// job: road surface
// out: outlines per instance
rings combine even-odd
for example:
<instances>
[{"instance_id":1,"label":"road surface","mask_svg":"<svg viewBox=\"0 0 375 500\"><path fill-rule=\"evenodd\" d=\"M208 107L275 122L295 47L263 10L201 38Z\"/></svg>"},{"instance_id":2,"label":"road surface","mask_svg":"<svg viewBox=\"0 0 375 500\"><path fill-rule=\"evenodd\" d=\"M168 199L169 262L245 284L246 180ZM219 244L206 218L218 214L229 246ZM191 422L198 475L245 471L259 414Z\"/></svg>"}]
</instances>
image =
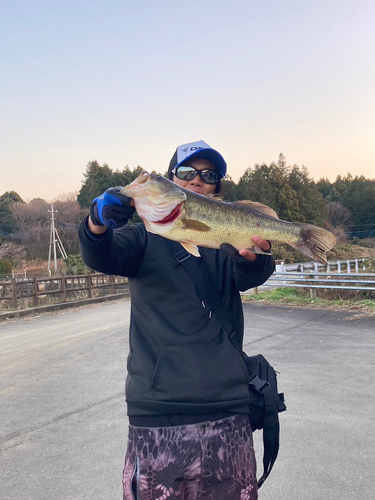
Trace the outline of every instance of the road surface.
<instances>
[{"instance_id":1,"label":"road surface","mask_svg":"<svg viewBox=\"0 0 375 500\"><path fill-rule=\"evenodd\" d=\"M88 306L43 316L11 321L0 324L0 453L0 500L121 500L121 475L125 450L127 429L126 408L123 396L128 348L129 300L120 300L115 302ZM279 372L279 389L285 392L288 411L280 415L282 429L280 454L274 469L259 493L259 500L374 500L375 442L374 424L375 404L373 373L374 369L375 318L355 318L355 313L246 303L244 307L246 328L245 349L249 354L263 353ZM258 430L255 439L258 461L261 469L261 441Z\"/></svg>"}]
</instances>

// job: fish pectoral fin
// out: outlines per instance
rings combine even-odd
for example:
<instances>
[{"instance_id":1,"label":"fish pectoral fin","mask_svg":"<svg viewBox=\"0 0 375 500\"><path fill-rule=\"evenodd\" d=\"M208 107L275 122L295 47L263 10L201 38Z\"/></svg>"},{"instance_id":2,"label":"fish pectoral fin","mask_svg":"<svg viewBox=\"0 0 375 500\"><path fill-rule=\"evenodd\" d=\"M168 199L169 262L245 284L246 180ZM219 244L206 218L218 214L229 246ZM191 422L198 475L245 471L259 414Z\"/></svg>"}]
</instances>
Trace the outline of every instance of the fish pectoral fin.
<instances>
[{"instance_id":1,"label":"fish pectoral fin","mask_svg":"<svg viewBox=\"0 0 375 500\"><path fill-rule=\"evenodd\" d=\"M241 200L239 201L235 201L234 204L239 205L247 206L248 207L258 211L265 215L276 218L278 218L278 216L276 212L270 207L265 205L258 202L254 202L249 200Z\"/></svg>"},{"instance_id":2,"label":"fish pectoral fin","mask_svg":"<svg viewBox=\"0 0 375 500\"><path fill-rule=\"evenodd\" d=\"M207 232L213 230L209 226L199 221L192 219L190 219L182 218L181 221L183 224L184 229L194 230L203 232Z\"/></svg>"},{"instance_id":3,"label":"fish pectoral fin","mask_svg":"<svg viewBox=\"0 0 375 500\"><path fill-rule=\"evenodd\" d=\"M255 245L252 247L246 249L257 254L268 255L272 255L270 251L265 251L258 246L256 245Z\"/></svg>"},{"instance_id":4,"label":"fish pectoral fin","mask_svg":"<svg viewBox=\"0 0 375 500\"><path fill-rule=\"evenodd\" d=\"M197 246L189 243L181 242L180 243L186 251L196 257L201 257L199 250Z\"/></svg>"}]
</instances>

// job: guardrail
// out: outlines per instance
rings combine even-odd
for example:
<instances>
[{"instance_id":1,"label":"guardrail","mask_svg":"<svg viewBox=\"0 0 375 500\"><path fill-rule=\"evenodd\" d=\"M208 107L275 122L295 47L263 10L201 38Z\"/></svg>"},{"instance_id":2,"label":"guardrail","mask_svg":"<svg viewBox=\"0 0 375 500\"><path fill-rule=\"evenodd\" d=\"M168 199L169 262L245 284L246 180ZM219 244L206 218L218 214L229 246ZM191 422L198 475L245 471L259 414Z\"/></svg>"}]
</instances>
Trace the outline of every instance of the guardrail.
<instances>
[{"instance_id":1,"label":"guardrail","mask_svg":"<svg viewBox=\"0 0 375 500\"><path fill-rule=\"evenodd\" d=\"M77 298L91 298L94 296L114 295L128 290L128 279L120 276L100 274L85 274L87 275L69 276L55 276L47 278L35 278L20 280L13 278L9 280L0 282L0 304L7 308L16 309L20 306L21 302L26 302L35 307L44 303L63 303L77 300ZM52 299L47 299L52 296Z\"/></svg>"},{"instance_id":2,"label":"guardrail","mask_svg":"<svg viewBox=\"0 0 375 500\"><path fill-rule=\"evenodd\" d=\"M333 289L371 291L375 291L375 273L339 273L303 272L284 272L276 271L262 286L283 287L308 288L313 289Z\"/></svg>"},{"instance_id":3,"label":"guardrail","mask_svg":"<svg viewBox=\"0 0 375 500\"><path fill-rule=\"evenodd\" d=\"M330 261L326 266L315 262L307 263L289 264L285 265L283 264L276 265L276 270L262 287L285 287L310 289L310 292L315 298L317 289L365 291L375 292L375 273L371 273L359 272L361 268L364 272L366 269L366 259L362 258L342 261ZM255 287L254 292L258 293L259 289ZM246 295L250 291L246 291L241 293ZM319 269L326 269L326 272L319 271ZM347 272L342 271L346 267ZM351 272L353 268L357 272Z\"/></svg>"},{"instance_id":4,"label":"guardrail","mask_svg":"<svg viewBox=\"0 0 375 500\"><path fill-rule=\"evenodd\" d=\"M285 267L285 272L293 271L297 271L314 270L315 272L319 272L319 270L326 269L326 272L336 271L338 273L346 272L344 270L345 268L347 273L351 273L353 269L355 273L359 273L361 268L364 272L366 269L366 259L364 258L356 259L338 260L332 261L334 260L328 261L327 265L321 264L316 262L300 263L286 264L288 265L280 264ZM276 266L277 269L279 266Z\"/></svg>"}]
</instances>

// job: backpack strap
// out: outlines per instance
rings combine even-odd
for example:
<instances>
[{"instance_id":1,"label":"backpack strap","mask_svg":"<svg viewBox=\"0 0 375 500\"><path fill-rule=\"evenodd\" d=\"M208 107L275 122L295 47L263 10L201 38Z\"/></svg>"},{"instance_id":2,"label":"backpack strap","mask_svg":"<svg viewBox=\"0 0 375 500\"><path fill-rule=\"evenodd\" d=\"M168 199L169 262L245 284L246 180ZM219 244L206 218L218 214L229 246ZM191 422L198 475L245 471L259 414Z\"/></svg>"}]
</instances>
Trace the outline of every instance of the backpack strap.
<instances>
[{"instance_id":1,"label":"backpack strap","mask_svg":"<svg viewBox=\"0 0 375 500\"><path fill-rule=\"evenodd\" d=\"M270 386L270 385L263 387L262 392L265 399L265 409L263 425L263 447L264 451L263 458L263 474L258 481L258 488L260 488L270 473L277 458L279 449L279 441L280 427L278 415L278 410L276 406L274 395Z\"/></svg>"},{"instance_id":2,"label":"backpack strap","mask_svg":"<svg viewBox=\"0 0 375 500\"><path fill-rule=\"evenodd\" d=\"M208 275L203 257L201 262L203 266L203 273L202 270L194 258L184 249L175 255L176 260L180 263L193 281L212 309L222 324L226 332L229 339L237 351L242 352L242 351L235 338L235 333L230 320L226 309Z\"/></svg>"},{"instance_id":3,"label":"backpack strap","mask_svg":"<svg viewBox=\"0 0 375 500\"><path fill-rule=\"evenodd\" d=\"M230 320L228 312L219 296L215 287L212 283L205 267L201 269L195 259L184 249L175 255L176 260L181 264L211 307L223 326L229 339L234 347L242 356L246 356L243 352L235 337L235 332ZM252 381L253 384L258 381L260 385L256 389L264 395L265 401L265 412L263 426L263 465L264 471L262 476L257 483L259 489L270 473L278 455L279 445L279 422L277 408L275 410L275 399L270 386L258 377ZM205 266L204 259L201 263Z\"/></svg>"}]
</instances>

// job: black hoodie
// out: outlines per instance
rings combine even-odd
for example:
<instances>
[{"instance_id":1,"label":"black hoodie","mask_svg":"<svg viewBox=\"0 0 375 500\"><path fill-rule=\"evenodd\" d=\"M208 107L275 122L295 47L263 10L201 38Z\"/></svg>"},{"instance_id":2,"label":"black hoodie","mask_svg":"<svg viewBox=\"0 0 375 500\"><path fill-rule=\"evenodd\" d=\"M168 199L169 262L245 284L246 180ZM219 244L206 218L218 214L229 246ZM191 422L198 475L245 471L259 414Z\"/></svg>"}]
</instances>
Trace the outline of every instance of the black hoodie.
<instances>
[{"instance_id":1,"label":"black hoodie","mask_svg":"<svg viewBox=\"0 0 375 500\"><path fill-rule=\"evenodd\" d=\"M129 416L181 414L201 414L221 412L247 413L249 400L247 370L238 351L234 349L219 320L197 290L195 284L174 256L183 249L180 244L147 232L143 224L128 225L116 230L109 229L100 237L90 234L85 220L78 230L83 261L91 268L104 273L128 276L131 296L130 348L126 386L126 397ZM272 257L260 255L255 262L233 260L221 251L199 247L202 258L191 257L209 277L230 314L231 322L235 330L238 344L242 346L244 325L241 299L239 292L260 285L265 282L275 269Z\"/></svg>"}]
</instances>

